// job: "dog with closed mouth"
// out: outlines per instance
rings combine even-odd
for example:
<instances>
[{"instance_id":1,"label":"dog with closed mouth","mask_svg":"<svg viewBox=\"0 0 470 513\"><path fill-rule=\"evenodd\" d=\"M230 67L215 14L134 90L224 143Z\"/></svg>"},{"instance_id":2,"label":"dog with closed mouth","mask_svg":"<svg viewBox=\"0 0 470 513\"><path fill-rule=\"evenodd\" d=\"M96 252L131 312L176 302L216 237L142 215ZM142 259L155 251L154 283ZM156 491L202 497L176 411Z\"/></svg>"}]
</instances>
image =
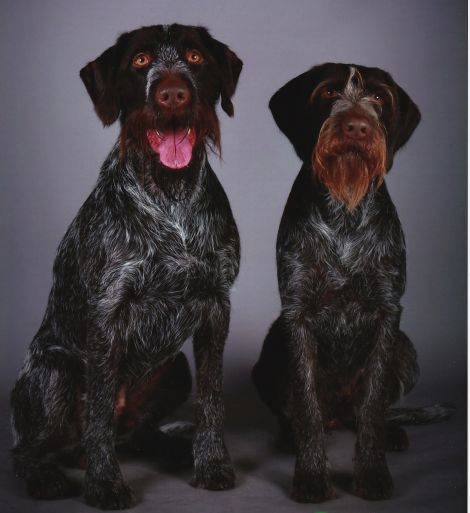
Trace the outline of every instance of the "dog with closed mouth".
<instances>
[{"instance_id":1,"label":"dog with closed mouth","mask_svg":"<svg viewBox=\"0 0 470 513\"><path fill-rule=\"evenodd\" d=\"M400 222L384 181L395 154L409 139L421 119L417 106L388 73L380 69L349 64L326 63L315 67L290 81L271 97L270 109L279 128L289 139L303 163L285 206L277 238L277 264L282 310L266 337L259 360L253 370L253 379L262 398L278 418L283 435L295 443L296 461L293 485L293 498L300 502L320 502L335 496L328 472L323 428L341 425L357 429L355 463L355 493L370 500L389 498L394 487L385 458L386 448L398 450L408 447L407 434L398 424L386 421L389 405L412 389L419 375L416 352L407 335L400 330L401 300L405 287L405 242Z\"/></svg>"},{"instance_id":2,"label":"dog with closed mouth","mask_svg":"<svg viewBox=\"0 0 470 513\"><path fill-rule=\"evenodd\" d=\"M174 24L144 27L121 35L112 47L79 71L100 120L107 126L119 119L121 126L119 138L103 165L96 186L73 221L59 246L53 272L53 283L44 319L32 342L11 397L15 443L13 449L14 469L25 480L28 493L35 498L54 499L74 494L74 487L57 464L57 456L64 447L79 447L83 452L86 502L104 509L128 508L134 501L133 493L123 479L115 452L115 442L124 439L150 452L159 436L158 423L188 397L192 385L189 367L181 349L186 339L193 337L197 382L196 423L193 447L194 471L193 486L216 490L234 487L235 477L223 437L222 358L230 317L230 289L239 271L239 237L227 197L208 162L207 149L220 150L220 133L216 110L217 101L229 116L233 115L232 99L243 64L228 46L211 37L205 28Z\"/></svg>"}]
</instances>

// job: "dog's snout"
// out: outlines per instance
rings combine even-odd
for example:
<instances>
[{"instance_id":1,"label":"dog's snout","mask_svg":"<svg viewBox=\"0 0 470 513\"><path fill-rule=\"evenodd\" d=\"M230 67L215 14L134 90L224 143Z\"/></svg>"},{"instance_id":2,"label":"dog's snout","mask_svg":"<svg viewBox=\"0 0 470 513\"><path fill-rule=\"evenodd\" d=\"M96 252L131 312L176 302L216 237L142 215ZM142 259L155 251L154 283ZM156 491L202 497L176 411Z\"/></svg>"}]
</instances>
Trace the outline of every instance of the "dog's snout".
<instances>
[{"instance_id":1,"label":"dog's snout","mask_svg":"<svg viewBox=\"0 0 470 513\"><path fill-rule=\"evenodd\" d=\"M163 108L169 110L176 110L184 108L189 104L191 97L191 92L186 82L183 78L176 75L170 75L162 80L157 86L155 90L155 99L158 105Z\"/></svg>"},{"instance_id":2,"label":"dog's snout","mask_svg":"<svg viewBox=\"0 0 470 513\"><path fill-rule=\"evenodd\" d=\"M371 130L371 126L367 119L360 117L349 117L344 120L342 124L342 128L344 135L350 138L359 140L365 138L369 135Z\"/></svg>"}]
</instances>

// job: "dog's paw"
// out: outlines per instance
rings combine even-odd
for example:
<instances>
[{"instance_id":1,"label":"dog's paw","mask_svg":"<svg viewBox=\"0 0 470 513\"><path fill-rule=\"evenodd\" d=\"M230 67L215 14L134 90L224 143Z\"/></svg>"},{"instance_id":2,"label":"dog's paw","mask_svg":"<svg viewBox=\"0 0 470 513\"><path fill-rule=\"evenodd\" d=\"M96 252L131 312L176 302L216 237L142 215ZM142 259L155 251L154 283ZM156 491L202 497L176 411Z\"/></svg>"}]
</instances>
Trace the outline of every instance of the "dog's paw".
<instances>
[{"instance_id":1,"label":"dog's paw","mask_svg":"<svg viewBox=\"0 0 470 513\"><path fill-rule=\"evenodd\" d=\"M291 495L292 499L300 503L320 503L335 498L336 494L326 473L318 475L300 472L296 472L294 476L293 487Z\"/></svg>"},{"instance_id":2,"label":"dog's paw","mask_svg":"<svg viewBox=\"0 0 470 513\"><path fill-rule=\"evenodd\" d=\"M126 509L132 506L135 502L135 497L130 487L120 480L114 481L88 480L86 484L85 493L85 499L88 504L105 510L111 510Z\"/></svg>"},{"instance_id":3,"label":"dog's paw","mask_svg":"<svg viewBox=\"0 0 470 513\"><path fill-rule=\"evenodd\" d=\"M231 464L228 462L218 462L214 463L210 463L201 468L196 468L195 472L190 484L194 487L198 488L202 488L210 490L224 490L233 488L235 485L235 474Z\"/></svg>"},{"instance_id":4,"label":"dog's paw","mask_svg":"<svg viewBox=\"0 0 470 513\"><path fill-rule=\"evenodd\" d=\"M33 475L29 476L26 480L26 487L28 495L36 499L44 499L49 500L60 499L78 495L79 490L75 484L68 480L66 476L57 468L51 467L52 468L42 469Z\"/></svg>"},{"instance_id":5,"label":"dog's paw","mask_svg":"<svg viewBox=\"0 0 470 513\"><path fill-rule=\"evenodd\" d=\"M381 500L391 498L393 491L393 481L387 465L384 461L383 463L365 466L355 471L355 494L358 496L368 500Z\"/></svg>"}]
</instances>

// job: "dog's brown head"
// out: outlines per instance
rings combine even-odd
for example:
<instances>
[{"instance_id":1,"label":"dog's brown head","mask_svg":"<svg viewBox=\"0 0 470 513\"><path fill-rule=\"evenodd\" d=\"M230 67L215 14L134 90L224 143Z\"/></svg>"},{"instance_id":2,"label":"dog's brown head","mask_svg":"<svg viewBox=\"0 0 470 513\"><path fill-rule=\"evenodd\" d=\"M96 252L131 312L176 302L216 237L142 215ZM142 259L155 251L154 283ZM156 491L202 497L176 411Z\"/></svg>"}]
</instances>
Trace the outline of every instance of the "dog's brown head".
<instances>
[{"instance_id":1,"label":"dog's brown head","mask_svg":"<svg viewBox=\"0 0 470 513\"><path fill-rule=\"evenodd\" d=\"M278 126L289 139L302 161L311 163L315 178L325 185L334 198L344 203L348 210L352 210L362 199L373 182L378 187L382 182L387 171L391 168L395 152L406 143L419 122L420 116L418 108L400 86L383 70L356 65L327 63L313 68L287 83L271 98L270 108Z\"/></svg>"},{"instance_id":2,"label":"dog's brown head","mask_svg":"<svg viewBox=\"0 0 470 513\"><path fill-rule=\"evenodd\" d=\"M230 116L234 115L231 101L242 67L242 61L226 45L212 38L205 28L173 24L169 26L160 25L145 27L121 35L115 44L81 70L80 75L94 104L95 110L104 125L110 125L119 118L121 122L121 156L124 156L129 147L135 147L147 154L157 154L162 167L169 170L183 170L190 167L197 149L204 150L207 144L220 152L220 133L215 107L220 97L222 109Z\"/></svg>"}]
</instances>

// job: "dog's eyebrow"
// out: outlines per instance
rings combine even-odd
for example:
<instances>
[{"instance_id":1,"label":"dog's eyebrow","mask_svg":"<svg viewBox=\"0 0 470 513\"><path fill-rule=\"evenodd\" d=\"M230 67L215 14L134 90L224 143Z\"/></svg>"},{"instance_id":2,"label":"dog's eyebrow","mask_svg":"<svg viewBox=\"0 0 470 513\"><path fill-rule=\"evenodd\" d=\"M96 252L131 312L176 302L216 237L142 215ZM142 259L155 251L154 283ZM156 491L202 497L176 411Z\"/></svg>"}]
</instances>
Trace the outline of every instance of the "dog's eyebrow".
<instances>
[{"instance_id":1,"label":"dog's eyebrow","mask_svg":"<svg viewBox=\"0 0 470 513\"><path fill-rule=\"evenodd\" d=\"M334 88L339 90L341 88L337 87L340 83L340 81L338 80L333 79L329 79L327 80L321 81L313 90L309 97L309 103L313 103L314 100L319 91L325 87L330 86L334 86L336 87Z\"/></svg>"},{"instance_id":2,"label":"dog's eyebrow","mask_svg":"<svg viewBox=\"0 0 470 513\"><path fill-rule=\"evenodd\" d=\"M378 82L374 83L371 83L368 88L369 91L379 90L384 92L389 96L392 106L392 108L395 108L395 96L390 85L387 84L383 82Z\"/></svg>"}]
</instances>

